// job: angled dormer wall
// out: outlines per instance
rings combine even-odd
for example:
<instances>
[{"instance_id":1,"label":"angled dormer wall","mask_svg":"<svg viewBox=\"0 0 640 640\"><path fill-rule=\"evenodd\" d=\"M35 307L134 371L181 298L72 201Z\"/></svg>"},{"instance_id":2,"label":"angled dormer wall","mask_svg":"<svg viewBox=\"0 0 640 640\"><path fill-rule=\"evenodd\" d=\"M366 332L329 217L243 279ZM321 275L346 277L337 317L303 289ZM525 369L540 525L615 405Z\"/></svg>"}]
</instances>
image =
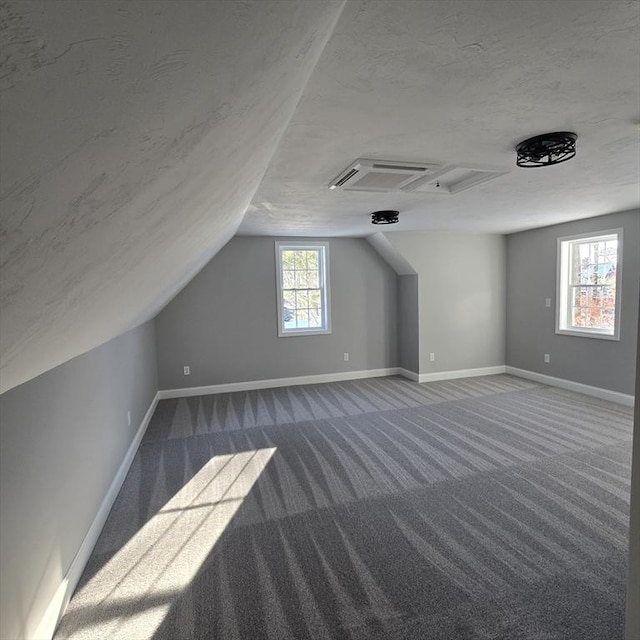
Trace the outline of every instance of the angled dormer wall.
<instances>
[{"instance_id":1,"label":"angled dormer wall","mask_svg":"<svg viewBox=\"0 0 640 640\"><path fill-rule=\"evenodd\" d=\"M398 301L397 305L398 323L398 363L404 374L414 379L418 379L420 369L419 350L420 339L419 278L417 274L398 275Z\"/></svg>"},{"instance_id":2,"label":"angled dormer wall","mask_svg":"<svg viewBox=\"0 0 640 640\"><path fill-rule=\"evenodd\" d=\"M455 375L497 371L505 364L504 346L506 301L506 261L505 238L501 235L437 233L433 232L391 232L383 234L384 239L370 239L371 243L399 273L399 352L405 363L417 362L420 381ZM413 338L414 330L410 318L412 305L418 309L418 325L417 338ZM409 352L412 348L418 352L412 358ZM408 269L412 269L417 275L408 275ZM408 312L409 318L403 317Z\"/></svg>"}]
</instances>

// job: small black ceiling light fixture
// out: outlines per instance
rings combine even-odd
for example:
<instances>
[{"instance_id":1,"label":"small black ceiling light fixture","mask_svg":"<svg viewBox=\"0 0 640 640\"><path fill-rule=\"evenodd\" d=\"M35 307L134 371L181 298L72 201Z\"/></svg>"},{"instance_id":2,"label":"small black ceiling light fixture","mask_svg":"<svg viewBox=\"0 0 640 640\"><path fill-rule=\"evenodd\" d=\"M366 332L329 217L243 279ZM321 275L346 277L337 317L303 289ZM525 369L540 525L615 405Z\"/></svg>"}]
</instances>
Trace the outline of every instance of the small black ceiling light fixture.
<instances>
[{"instance_id":1,"label":"small black ceiling light fixture","mask_svg":"<svg viewBox=\"0 0 640 640\"><path fill-rule=\"evenodd\" d=\"M549 166L561 163L571 159L576 155L576 145L577 135L572 132L555 132L532 137L521 142L516 146L517 158L517 166L527 168Z\"/></svg>"},{"instance_id":2,"label":"small black ceiling light fixture","mask_svg":"<svg viewBox=\"0 0 640 640\"><path fill-rule=\"evenodd\" d=\"M380 225L381 224L393 224L398 222L399 218L399 211L391 210L382 210L371 213L372 220L372 224Z\"/></svg>"}]
</instances>

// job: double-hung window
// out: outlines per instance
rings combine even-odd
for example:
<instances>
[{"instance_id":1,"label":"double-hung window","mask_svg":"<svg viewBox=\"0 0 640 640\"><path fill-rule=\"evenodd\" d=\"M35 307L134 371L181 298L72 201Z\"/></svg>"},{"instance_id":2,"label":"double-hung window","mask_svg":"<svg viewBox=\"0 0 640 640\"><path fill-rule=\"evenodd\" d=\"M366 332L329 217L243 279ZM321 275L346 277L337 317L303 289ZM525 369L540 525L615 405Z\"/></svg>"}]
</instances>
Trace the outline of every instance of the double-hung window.
<instances>
[{"instance_id":1,"label":"double-hung window","mask_svg":"<svg viewBox=\"0 0 640 640\"><path fill-rule=\"evenodd\" d=\"M620 323L620 296L623 229L617 229L600 233L586 235L558 238L558 247L557 324L556 333L618 340Z\"/></svg>"},{"instance_id":2,"label":"double-hung window","mask_svg":"<svg viewBox=\"0 0 640 640\"><path fill-rule=\"evenodd\" d=\"M331 333L329 301L329 242L310 242L304 243L277 241L276 246L277 280L278 290L278 335L283 336Z\"/></svg>"}]
</instances>

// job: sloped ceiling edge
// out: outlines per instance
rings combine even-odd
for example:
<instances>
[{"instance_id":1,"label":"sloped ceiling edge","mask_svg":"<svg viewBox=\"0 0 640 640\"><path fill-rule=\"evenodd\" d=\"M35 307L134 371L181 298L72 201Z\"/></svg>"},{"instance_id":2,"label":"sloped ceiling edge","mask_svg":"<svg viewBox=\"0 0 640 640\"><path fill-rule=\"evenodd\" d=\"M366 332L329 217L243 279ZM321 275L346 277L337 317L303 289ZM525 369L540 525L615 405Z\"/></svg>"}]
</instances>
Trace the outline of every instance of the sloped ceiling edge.
<instances>
[{"instance_id":1,"label":"sloped ceiling edge","mask_svg":"<svg viewBox=\"0 0 640 640\"><path fill-rule=\"evenodd\" d=\"M232 236L257 188L343 6L343 0L297 3L260 0L240 3L221 2L184 4L135 2L87 3L11 2L3 6L6 31L1 77L2 209L2 253L0 394L150 319Z\"/></svg>"}]
</instances>

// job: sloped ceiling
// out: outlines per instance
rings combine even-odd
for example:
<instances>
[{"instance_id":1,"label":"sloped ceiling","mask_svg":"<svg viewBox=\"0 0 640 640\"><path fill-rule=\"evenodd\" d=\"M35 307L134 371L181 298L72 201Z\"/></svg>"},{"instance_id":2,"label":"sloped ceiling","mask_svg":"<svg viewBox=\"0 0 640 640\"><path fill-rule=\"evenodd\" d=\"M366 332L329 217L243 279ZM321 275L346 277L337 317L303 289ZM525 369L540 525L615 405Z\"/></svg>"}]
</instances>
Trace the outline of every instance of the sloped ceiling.
<instances>
[{"instance_id":1,"label":"sloped ceiling","mask_svg":"<svg viewBox=\"0 0 640 640\"><path fill-rule=\"evenodd\" d=\"M371 235L370 211L399 208L401 220L394 230L428 229L501 233L638 207L638 145L640 49L636 0L444 0L306 0L164 0L12 0L2 3L3 44L0 58L1 230L0 393L151 319L235 233L286 235ZM430 194L369 194L328 191L327 183L357 157L493 165L510 172L487 184L450 197ZM578 157L551 169L516 170L513 145L532 134L568 129L578 132Z\"/></svg>"},{"instance_id":2,"label":"sloped ceiling","mask_svg":"<svg viewBox=\"0 0 640 640\"><path fill-rule=\"evenodd\" d=\"M210 2L96 1L15 1L2 4L3 36L0 75L2 168L0 341L1 345L0 393L102 343L150 318L233 236L269 162L339 14L343 0Z\"/></svg>"},{"instance_id":3,"label":"sloped ceiling","mask_svg":"<svg viewBox=\"0 0 640 640\"><path fill-rule=\"evenodd\" d=\"M381 228L371 226L369 212L392 208L400 211L400 222L393 230L438 230L506 233L638 207L640 200L639 174L640 70L640 3L634 0L477 0L417 1L394 0L385 2L349 2L339 20L240 229L240 234L368 235ZM458 164L489 164L510 173L460 194L360 193L327 189L328 183L358 157ZM578 133L577 158L552 168L517 169L514 145L533 135L566 129Z\"/></svg>"}]
</instances>

